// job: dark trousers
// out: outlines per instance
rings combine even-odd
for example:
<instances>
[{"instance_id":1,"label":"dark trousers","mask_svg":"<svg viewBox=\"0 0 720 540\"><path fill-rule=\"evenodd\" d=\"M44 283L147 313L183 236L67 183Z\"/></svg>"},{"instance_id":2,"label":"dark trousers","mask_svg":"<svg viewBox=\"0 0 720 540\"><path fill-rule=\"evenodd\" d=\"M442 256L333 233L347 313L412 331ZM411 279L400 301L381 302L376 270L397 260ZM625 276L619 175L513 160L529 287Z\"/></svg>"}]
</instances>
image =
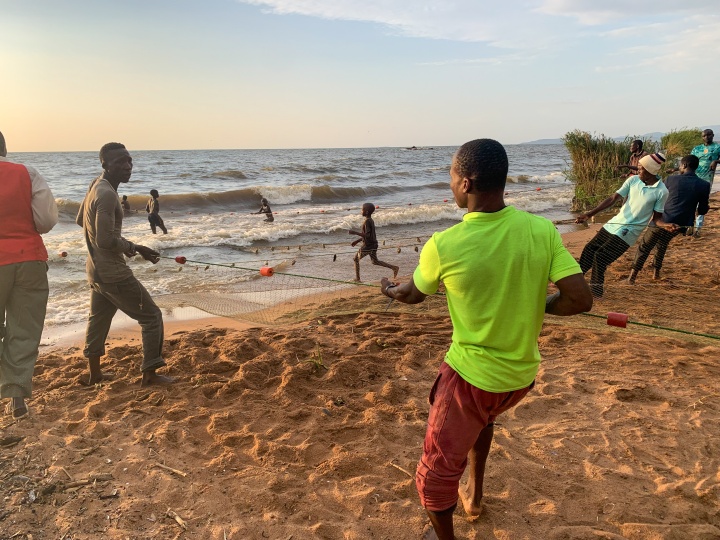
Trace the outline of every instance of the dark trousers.
<instances>
[{"instance_id":1,"label":"dark trousers","mask_svg":"<svg viewBox=\"0 0 720 540\"><path fill-rule=\"evenodd\" d=\"M153 234L156 234L156 228L158 227L162 230L164 234L167 234L167 229L165 226L164 222L161 217L157 214L148 214L148 218L151 228Z\"/></svg>"},{"instance_id":2,"label":"dark trousers","mask_svg":"<svg viewBox=\"0 0 720 540\"><path fill-rule=\"evenodd\" d=\"M91 283L90 312L86 332L86 345L84 351L85 357L99 357L105 355L105 344L110 328L112 320L118 309L131 318L139 322L142 330L143 356L142 371L153 370L166 365L162 355L164 335L162 312L152 299L149 293L134 276L120 282L107 284Z\"/></svg>"},{"instance_id":3,"label":"dark trousers","mask_svg":"<svg viewBox=\"0 0 720 540\"><path fill-rule=\"evenodd\" d=\"M593 295L597 297L602 296L605 273L607 267L629 249L629 245L619 237L610 233L602 227L595 236L585 247L581 255L579 263L583 274L592 268L590 284Z\"/></svg>"},{"instance_id":4,"label":"dark trousers","mask_svg":"<svg viewBox=\"0 0 720 540\"><path fill-rule=\"evenodd\" d=\"M641 239L633 264L633 269L638 272L642 269L653 248L657 246L656 251L652 265L656 270L660 270L670 241L676 236L685 232L685 228L670 232L662 228L650 225L646 230Z\"/></svg>"}]
</instances>

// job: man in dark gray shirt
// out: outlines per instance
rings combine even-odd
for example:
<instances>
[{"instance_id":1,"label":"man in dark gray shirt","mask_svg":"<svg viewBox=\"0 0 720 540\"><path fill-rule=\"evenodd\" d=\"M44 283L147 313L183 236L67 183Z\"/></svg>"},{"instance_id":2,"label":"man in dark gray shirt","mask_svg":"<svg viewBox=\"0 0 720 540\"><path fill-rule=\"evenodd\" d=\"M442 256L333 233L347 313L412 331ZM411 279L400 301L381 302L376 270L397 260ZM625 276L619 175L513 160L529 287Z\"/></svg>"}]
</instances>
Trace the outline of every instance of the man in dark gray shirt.
<instances>
[{"instance_id":1,"label":"man in dark gray shirt","mask_svg":"<svg viewBox=\"0 0 720 540\"><path fill-rule=\"evenodd\" d=\"M138 254L155 265L159 260L159 253L145 246L136 245L122 237L123 209L117 193L118 184L129 182L132 172L132 159L125 146L119 143L107 143L100 151L100 160L104 171L102 175L94 180L80 208L76 221L82 227L88 251L86 267L89 282L92 289L84 355L88 358L90 374L89 384L95 384L111 377L101 371L100 359L105 353L105 343L113 317L118 309L141 324L143 345L142 385L170 383L172 378L157 374L155 370L166 365L161 355L164 338L162 313L146 290L135 277L125 261L125 256L131 257Z\"/></svg>"},{"instance_id":2,"label":"man in dark gray shirt","mask_svg":"<svg viewBox=\"0 0 720 540\"><path fill-rule=\"evenodd\" d=\"M692 227L695 218L696 210L698 215L705 215L709 209L710 184L699 178L695 173L699 163L698 158L692 154L682 158L680 166L681 174L669 176L664 182L669 192L662 219L667 223L673 223L681 227L672 232L656 226L652 221L645 232L636 253L632 271L628 279L629 283L633 284L653 248L657 246L656 253L652 265L654 269L654 279L660 279L660 273L665 255L670 242L674 237Z\"/></svg>"}]
</instances>

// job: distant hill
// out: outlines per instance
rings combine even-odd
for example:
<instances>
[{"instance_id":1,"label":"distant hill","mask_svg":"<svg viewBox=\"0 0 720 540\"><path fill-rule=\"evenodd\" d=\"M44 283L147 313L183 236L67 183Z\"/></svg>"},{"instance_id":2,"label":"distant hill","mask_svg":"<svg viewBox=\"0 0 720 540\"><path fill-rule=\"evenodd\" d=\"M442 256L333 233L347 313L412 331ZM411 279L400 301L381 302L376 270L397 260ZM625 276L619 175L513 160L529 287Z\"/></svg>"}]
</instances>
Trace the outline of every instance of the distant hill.
<instances>
[{"instance_id":1,"label":"distant hill","mask_svg":"<svg viewBox=\"0 0 720 540\"><path fill-rule=\"evenodd\" d=\"M526 145L545 145L562 144L562 138L553 138L551 139L541 139L520 143ZM642 138L646 138L658 141L667 133L664 132L651 132L639 136ZM716 136L716 141L720 142L720 125L703 126L702 129L712 129ZM618 137L613 137L613 140L618 141L623 141L626 136L622 136ZM677 128L681 130L685 128Z\"/></svg>"}]
</instances>

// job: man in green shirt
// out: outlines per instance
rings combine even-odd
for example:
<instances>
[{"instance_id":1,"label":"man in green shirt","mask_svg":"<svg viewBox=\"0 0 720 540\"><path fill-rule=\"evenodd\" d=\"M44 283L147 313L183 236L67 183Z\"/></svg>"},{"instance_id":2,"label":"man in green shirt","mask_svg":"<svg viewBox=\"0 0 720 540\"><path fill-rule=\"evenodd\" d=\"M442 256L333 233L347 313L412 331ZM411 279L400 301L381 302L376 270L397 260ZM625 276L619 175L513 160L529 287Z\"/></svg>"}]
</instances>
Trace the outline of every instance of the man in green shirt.
<instances>
[{"instance_id":1,"label":"man in green shirt","mask_svg":"<svg viewBox=\"0 0 720 540\"><path fill-rule=\"evenodd\" d=\"M720 160L720 144L714 142L714 132L710 129L705 129L702 133L703 144L697 145L692 149L691 154L699 158L699 165L695 173L698 177L707 182L712 186L717 165ZM693 237L700 237L700 230L704 224L704 215L701 214L696 217Z\"/></svg>"},{"instance_id":2,"label":"man in green shirt","mask_svg":"<svg viewBox=\"0 0 720 540\"><path fill-rule=\"evenodd\" d=\"M408 304L418 303L437 291L440 281L444 283L453 329L452 342L430 394L431 406L422 457L418 465L416 483L421 501L434 528L425 537L454 540L452 516L460 495L466 513L472 516L480 515L485 464L493 437L493 422L496 416L517 404L533 386L540 360L537 342L545 312L566 317L592 308L592 296L576 261L563 246L560 235L550 221L505 205L504 192L508 169L507 155L501 144L491 139L478 139L465 144L455 153L450 172L450 186L458 206L469 210L462 222L433 236L423 248L418 266L409 282L397 285L384 278L380 290L389 297ZM458 491L460 479L467 464L470 468L467 484ZM559 291L547 297L547 281L554 281Z\"/></svg>"}]
</instances>

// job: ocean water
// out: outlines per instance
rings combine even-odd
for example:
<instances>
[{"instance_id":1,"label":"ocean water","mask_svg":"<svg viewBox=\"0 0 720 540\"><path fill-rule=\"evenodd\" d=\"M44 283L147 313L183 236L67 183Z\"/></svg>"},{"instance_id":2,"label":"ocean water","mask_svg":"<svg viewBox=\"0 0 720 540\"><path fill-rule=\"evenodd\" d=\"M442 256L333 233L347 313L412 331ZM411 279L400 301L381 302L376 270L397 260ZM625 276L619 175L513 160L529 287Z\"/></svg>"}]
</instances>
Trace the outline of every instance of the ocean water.
<instances>
[{"instance_id":1,"label":"ocean water","mask_svg":"<svg viewBox=\"0 0 720 540\"><path fill-rule=\"evenodd\" d=\"M370 201L378 207L374 215L379 239L393 246L393 262L401 265L401 274L410 274L418 253L406 247L402 254L399 246L420 245L433 233L460 221L464 212L456 207L449 186L449 166L455 147L435 147L412 150L401 148L251 150L132 151L134 166L131 182L120 186L119 195L126 195L135 211L123 221L123 236L134 242L152 247L167 257L184 256L192 260L251 266L293 264L308 274L350 280L354 273L348 230L362 225L361 205ZM86 318L89 297L84 268L85 248L81 230L73 219L90 182L102 172L96 152L66 152L62 153L10 153L10 159L33 166L47 178L60 207L61 221L44 239L49 253L51 294L46 322L49 327L80 322ZM507 145L510 167L506 201L517 208L555 219L567 219L574 188L561 174L569 157L563 145ZM176 263L166 260L154 267L145 261L129 262L138 277L154 295L177 294L200 290L218 292L239 286L245 278L226 272L178 272ZM161 214L168 228L168 235L152 235L144 209L151 188L160 191ZM275 215L275 223L264 223L263 216L251 214L259 209L261 196L267 198ZM388 273L373 266L361 277L370 281Z\"/></svg>"}]
</instances>

